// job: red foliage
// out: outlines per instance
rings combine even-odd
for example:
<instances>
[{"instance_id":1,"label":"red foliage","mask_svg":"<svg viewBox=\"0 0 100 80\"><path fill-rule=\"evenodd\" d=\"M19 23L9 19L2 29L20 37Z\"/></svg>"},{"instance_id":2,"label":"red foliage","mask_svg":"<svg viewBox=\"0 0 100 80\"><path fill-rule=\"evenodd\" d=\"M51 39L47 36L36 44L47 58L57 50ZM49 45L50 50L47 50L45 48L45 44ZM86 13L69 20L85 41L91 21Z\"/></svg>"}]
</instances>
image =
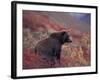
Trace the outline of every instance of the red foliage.
<instances>
[{"instance_id":1,"label":"red foliage","mask_svg":"<svg viewBox=\"0 0 100 80\"><path fill-rule=\"evenodd\" d=\"M69 67L80 66L89 65L90 61L90 48L87 48L87 44L88 40L86 40L91 38L87 37L87 35L83 33L78 30L74 29L70 27L65 27L62 25L56 23L51 20L50 19L48 16L44 15L41 14L41 15L37 12L27 11L23 11L23 28L25 29L26 27L32 30L32 32L37 31L41 31L42 29L46 31L46 30L51 29L55 31L64 31L69 32L72 37L74 41L74 42L71 43L75 46L73 47L70 45L68 45L69 49L68 48L65 49L65 52L67 52L69 50L70 54L71 55L64 55L65 54L64 53L60 53L63 54L63 56L61 56L61 61L60 59L61 64L60 64L56 62L56 64L52 67ZM23 51L23 69L27 69L42 68L47 68L51 67L52 62L49 60L44 60L40 57L42 56L37 55L36 53L32 52L30 48L24 48ZM31 41L35 38L34 37L31 37L27 38L32 40L27 40L27 41ZM30 42L29 45L30 47L32 43L32 42ZM84 36L86 36L86 39L84 39ZM28 34L30 35L33 33ZM88 45L90 45L89 43Z\"/></svg>"}]
</instances>

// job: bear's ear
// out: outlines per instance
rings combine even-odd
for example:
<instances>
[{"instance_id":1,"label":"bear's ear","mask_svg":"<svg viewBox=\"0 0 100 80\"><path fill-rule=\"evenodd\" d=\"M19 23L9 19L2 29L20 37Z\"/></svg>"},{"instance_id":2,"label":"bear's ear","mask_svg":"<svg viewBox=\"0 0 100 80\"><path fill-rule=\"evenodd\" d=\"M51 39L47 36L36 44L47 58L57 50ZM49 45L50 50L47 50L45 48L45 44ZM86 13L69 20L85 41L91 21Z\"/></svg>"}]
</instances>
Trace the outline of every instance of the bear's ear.
<instances>
[{"instance_id":1,"label":"bear's ear","mask_svg":"<svg viewBox=\"0 0 100 80\"><path fill-rule=\"evenodd\" d=\"M65 30L64 32L61 32L61 36L65 35L66 34Z\"/></svg>"}]
</instances>

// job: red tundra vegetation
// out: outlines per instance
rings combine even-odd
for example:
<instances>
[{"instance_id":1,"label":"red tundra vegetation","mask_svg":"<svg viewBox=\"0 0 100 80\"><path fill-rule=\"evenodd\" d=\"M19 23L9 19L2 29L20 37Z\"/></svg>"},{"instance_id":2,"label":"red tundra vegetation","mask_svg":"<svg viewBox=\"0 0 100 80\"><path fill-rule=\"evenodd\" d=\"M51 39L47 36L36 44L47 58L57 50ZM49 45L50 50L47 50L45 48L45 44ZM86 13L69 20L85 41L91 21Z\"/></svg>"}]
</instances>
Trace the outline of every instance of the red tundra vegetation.
<instances>
[{"instance_id":1,"label":"red tundra vegetation","mask_svg":"<svg viewBox=\"0 0 100 80\"><path fill-rule=\"evenodd\" d=\"M71 44L67 44L67 43L62 46L61 57L61 61L60 59L61 64L60 65L57 63L53 66L56 67L77 67L86 66L90 66L91 60L90 55L91 57L90 46L91 48L90 41L90 33L88 32L82 32L82 31L69 26L65 27L65 26L52 20L50 17L50 16L39 13L41 12L31 11L23 11L23 69L27 69L42 68L49 68L52 63L51 61L43 60L40 56L35 53L34 52L34 48L35 46L39 41L44 39L48 37L51 33L55 32L64 31L68 32L71 36L72 40L72 43Z\"/></svg>"}]
</instances>

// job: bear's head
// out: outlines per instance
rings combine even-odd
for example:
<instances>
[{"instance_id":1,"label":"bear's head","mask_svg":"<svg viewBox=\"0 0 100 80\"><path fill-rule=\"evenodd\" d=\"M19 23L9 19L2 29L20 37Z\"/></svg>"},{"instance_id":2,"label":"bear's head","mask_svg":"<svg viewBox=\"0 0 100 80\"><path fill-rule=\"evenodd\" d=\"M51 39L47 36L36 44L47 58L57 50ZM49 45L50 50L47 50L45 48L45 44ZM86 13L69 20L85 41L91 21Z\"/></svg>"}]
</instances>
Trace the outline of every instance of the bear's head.
<instances>
[{"instance_id":1,"label":"bear's head","mask_svg":"<svg viewBox=\"0 0 100 80\"><path fill-rule=\"evenodd\" d=\"M49 36L52 38L59 40L60 43L63 44L67 42L68 43L72 42L72 40L70 38L69 34L66 32L65 31L61 32L53 33Z\"/></svg>"}]
</instances>

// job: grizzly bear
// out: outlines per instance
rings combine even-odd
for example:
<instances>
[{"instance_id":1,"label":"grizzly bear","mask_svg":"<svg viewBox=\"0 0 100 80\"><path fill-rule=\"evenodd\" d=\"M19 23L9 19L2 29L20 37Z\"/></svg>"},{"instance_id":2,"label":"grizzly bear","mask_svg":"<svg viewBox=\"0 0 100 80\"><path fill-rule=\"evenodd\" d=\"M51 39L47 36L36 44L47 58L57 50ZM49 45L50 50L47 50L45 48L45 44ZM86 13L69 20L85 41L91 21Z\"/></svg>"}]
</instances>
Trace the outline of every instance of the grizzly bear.
<instances>
[{"instance_id":1,"label":"grizzly bear","mask_svg":"<svg viewBox=\"0 0 100 80\"><path fill-rule=\"evenodd\" d=\"M52 68L55 64L55 62L58 62L60 64L61 51L61 47L64 43L68 42L66 43L71 43L72 42L70 38L70 37L67 32L63 31L64 32L57 32L53 33L47 38L37 43L37 45L35 47L35 53L40 55L42 58L46 60L50 60L52 62L51 66Z\"/></svg>"}]
</instances>

